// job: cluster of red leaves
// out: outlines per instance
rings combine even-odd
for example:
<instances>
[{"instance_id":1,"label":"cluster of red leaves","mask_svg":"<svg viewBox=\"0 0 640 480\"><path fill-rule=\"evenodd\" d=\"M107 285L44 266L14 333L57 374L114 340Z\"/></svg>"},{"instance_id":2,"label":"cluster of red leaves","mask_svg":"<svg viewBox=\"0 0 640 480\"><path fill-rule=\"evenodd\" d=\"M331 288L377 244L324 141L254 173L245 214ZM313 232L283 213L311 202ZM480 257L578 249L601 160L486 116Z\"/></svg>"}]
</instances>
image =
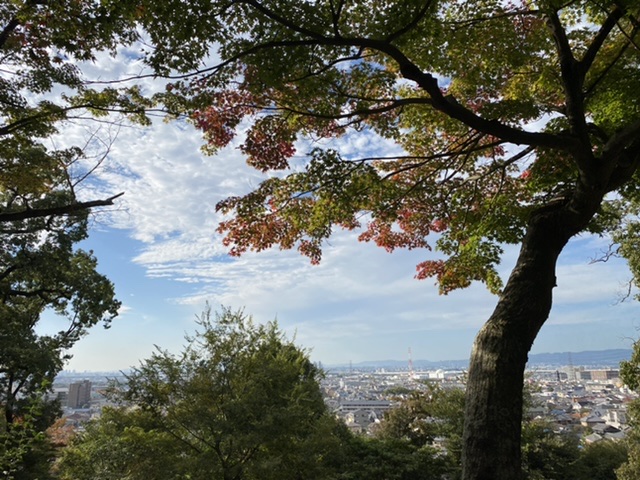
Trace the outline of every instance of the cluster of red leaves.
<instances>
[{"instance_id":1,"label":"cluster of red leaves","mask_svg":"<svg viewBox=\"0 0 640 480\"><path fill-rule=\"evenodd\" d=\"M426 235L422 232L417 232L413 230L403 230L399 231L393 229L392 225L385 221L374 220L367 226L367 230L358 236L359 241L374 241L377 246L384 248L387 252L391 252L397 248L405 248L409 249L422 248L431 248L425 239Z\"/></svg>"},{"instance_id":2,"label":"cluster of red leaves","mask_svg":"<svg viewBox=\"0 0 640 480\"><path fill-rule=\"evenodd\" d=\"M525 181L529 179L531 176L531 170L527 169L521 173L519 178Z\"/></svg>"},{"instance_id":3,"label":"cluster of red leaves","mask_svg":"<svg viewBox=\"0 0 640 480\"><path fill-rule=\"evenodd\" d=\"M222 242L224 246L230 247L229 255L238 257L250 250L255 251L261 251L279 245L281 249L291 249L297 244L300 253L310 258L312 264L319 264L322 252L319 240L303 238L304 230L294 227L290 218L285 218L277 208L275 200L271 197L264 202L248 205L243 203L244 197L231 197L217 204L217 210L227 213L234 210L245 212L229 220L220 222L217 231L225 235ZM296 204L298 214L303 215L311 199L300 199ZM260 207L262 203L268 205L269 212Z\"/></svg>"},{"instance_id":4,"label":"cluster of red leaves","mask_svg":"<svg viewBox=\"0 0 640 480\"><path fill-rule=\"evenodd\" d=\"M522 39L526 39L530 32L539 29L544 20L541 15L525 14L517 15L512 16L512 22L516 32ZM518 9L514 8L513 11L524 11L529 6L520 6Z\"/></svg>"},{"instance_id":5,"label":"cluster of red leaves","mask_svg":"<svg viewBox=\"0 0 640 480\"><path fill-rule=\"evenodd\" d=\"M244 117L254 112L257 108L254 96L246 91L236 90L226 90L212 94L211 105L203 109L194 111L192 115L192 119L196 127L203 131L207 143L212 147L217 148L221 148L229 144L235 135L235 129Z\"/></svg>"},{"instance_id":6,"label":"cluster of red leaves","mask_svg":"<svg viewBox=\"0 0 640 480\"><path fill-rule=\"evenodd\" d=\"M445 272L445 262L442 260L428 260L418 264L416 267L417 274L416 272L415 278L422 280L436 276L439 282Z\"/></svg>"},{"instance_id":7,"label":"cluster of red leaves","mask_svg":"<svg viewBox=\"0 0 640 480\"><path fill-rule=\"evenodd\" d=\"M468 100L467 107L475 113L479 113L484 106L491 101L493 93L481 87L477 89L476 97Z\"/></svg>"},{"instance_id":8,"label":"cluster of red leaves","mask_svg":"<svg viewBox=\"0 0 640 480\"><path fill-rule=\"evenodd\" d=\"M432 222L430 227L431 231L436 232L441 232L445 231L448 227L448 225L446 221L441 219L437 219Z\"/></svg>"},{"instance_id":9,"label":"cluster of red leaves","mask_svg":"<svg viewBox=\"0 0 640 480\"><path fill-rule=\"evenodd\" d=\"M415 278L421 280L428 278L436 277L437 282L441 294L447 294L454 290L467 287L471 284L472 280L482 280L473 271L462 264L454 261L436 260L427 260L417 265Z\"/></svg>"},{"instance_id":10,"label":"cluster of red leaves","mask_svg":"<svg viewBox=\"0 0 640 480\"><path fill-rule=\"evenodd\" d=\"M293 144L295 137L295 132L289 128L285 120L279 117L272 116L268 116L257 121L249 131L246 139L240 150L247 155L247 163L257 169L263 172L274 169L284 169L288 167L288 159L294 155L296 150Z\"/></svg>"},{"instance_id":11,"label":"cluster of red leaves","mask_svg":"<svg viewBox=\"0 0 640 480\"><path fill-rule=\"evenodd\" d=\"M298 251L303 255L309 257L312 265L319 265L321 258L321 248L318 243L302 239L299 244Z\"/></svg>"},{"instance_id":12,"label":"cluster of red leaves","mask_svg":"<svg viewBox=\"0 0 640 480\"><path fill-rule=\"evenodd\" d=\"M226 235L223 241L223 245L230 248L229 255L238 257L250 250L259 251L265 250L279 243L281 249L291 249L298 239L298 252L310 258L311 264L316 265L320 263L322 251L319 242L298 238L300 233L291 228L289 224L276 214L268 214L261 217L259 221L248 221L238 218L219 223L218 232Z\"/></svg>"},{"instance_id":13,"label":"cluster of red leaves","mask_svg":"<svg viewBox=\"0 0 640 480\"><path fill-rule=\"evenodd\" d=\"M210 95L208 99L210 105L193 113L191 118L196 127L204 133L204 137L209 147L215 151L228 145L236 135L237 127L244 118L251 115L257 115L263 108L262 99L243 89L234 89L216 92ZM251 127L243 144L239 148L247 157L247 163L257 169L263 172L274 169L283 169L288 167L288 161L295 153L294 142L296 138L296 131L283 117L269 115L257 119ZM206 89L205 80L200 80L191 86L196 93ZM322 132L330 137L336 133L324 124Z\"/></svg>"},{"instance_id":14,"label":"cluster of red leaves","mask_svg":"<svg viewBox=\"0 0 640 480\"><path fill-rule=\"evenodd\" d=\"M488 135L483 137L482 143L492 146L486 151L485 156L489 158L500 157L504 156L506 153L506 151L503 144L498 143L500 140L496 137Z\"/></svg>"},{"instance_id":15,"label":"cluster of red leaves","mask_svg":"<svg viewBox=\"0 0 640 480\"><path fill-rule=\"evenodd\" d=\"M283 249L291 248L293 240L289 226L284 220L275 214L266 214L257 219L246 219L241 217L237 217L220 223L217 229L218 233L226 233L223 242L223 246L230 247L229 254L232 256L238 257L250 250L259 251L266 250L278 242Z\"/></svg>"}]
</instances>

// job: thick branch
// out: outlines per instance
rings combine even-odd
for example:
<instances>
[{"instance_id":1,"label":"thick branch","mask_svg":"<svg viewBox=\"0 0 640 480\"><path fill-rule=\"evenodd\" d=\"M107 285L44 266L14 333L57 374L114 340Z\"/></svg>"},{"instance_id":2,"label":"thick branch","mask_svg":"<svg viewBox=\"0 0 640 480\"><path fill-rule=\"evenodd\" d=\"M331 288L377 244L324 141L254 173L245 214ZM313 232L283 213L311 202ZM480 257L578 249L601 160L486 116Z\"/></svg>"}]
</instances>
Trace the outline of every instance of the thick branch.
<instances>
[{"instance_id":1,"label":"thick branch","mask_svg":"<svg viewBox=\"0 0 640 480\"><path fill-rule=\"evenodd\" d=\"M339 26L339 22L343 7L344 7L344 1L340 0L337 6L335 6L332 0L329 1L330 5L332 17L332 22L334 34L336 37L340 37Z\"/></svg>"},{"instance_id":2,"label":"thick branch","mask_svg":"<svg viewBox=\"0 0 640 480\"><path fill-rule=\"evenodd\" d=\"M635 34L634 32L637 32L640 27L640 23L637 18L630 14L627 18L633 26L633 32L630 34L627 34L623 28L619 24L618 26L622 34L626 37L629 42L629 44L635 46L636 50L640 50L640 45L634 40Z\"/></svg>"},{"instance_id":3,"label":"thick branch","mask_svg":"<svg viewBox=\"0 0 640 480\"><path fill-rule=\"evenodd\" d=\"M618 20L622 18L625 12L617 6L616 6L602 25L596 36L582 58L579 62L580 69L584 76L591 66L604 42L613 29L617 25Z\"/></svg>"},{"instance_id":4,"label":"thick branch","mask_svg":"<svg viewBox=\"0 0 640 480\"><path fill-rule=\"evenodd\" d=\"M362 39L363 44L387 54L399 65L401 74L407 79L414 81L431 96L433 107L451 118L455 119L480 132L494 136L510 143L562 149L571 149L576 140L568 136L529 132L506 125L496 120L488 120L477 115L450 97L444 96L435 78L431 74L423 72L398 49L394 46L380 42Z\"/></svg>"},{"instance_id":5,"label":"thick branch","mask_svg":"<svg viewBox=\"0 0 640 480\"><path fill-rule=\"evenodd\" d=\"M624 149L633 142L636 141L640 133L640 120L633 123L612 137L603 147L603 157L615 157L621 154Z\"/></svg>"},{"instance_id":6,"label":"thick branch","mask_svg":"<svg viewBox=\"0 0 640 480\"><path fill-rule=\"evenodd\" d=\"M245 3L251 6L270 19L290 30L309 38L301 40L269 42L260 45L256 45L209 70L215 71L246 56L265 50L281 47L310 46L319 45L325 46L367 48L386 54L397 63L404 78L414 81L431 96L434 108L448 116L482 133L495 136L509 143L555 148L565 150L575 148L575 139L568 136L529 132L506 125L496 120L487 120L477 115L454 100L443 95L434 76L424 72L399 49L386 40L381 40L357 37L346 38L341 36L331 37L319 32L305 28L275 12L254 0L244 0Z\"/></svg>"},{"instance_id":7,"label":"thick branch","mask_svg":"<svg viewBox=\"0 0 640 480\"><path fill-rule=\"evenodd\" d=\"M496 120L487 120L477 115L450 97L443 95L435 77L428 73L423 72L396 47L384 41L362 38L339 38L321 37L317 39L312 39L268 42L254 46L215 66L199 71L199 73L210 72L214 73L224 67L247 56L269 49L317 45L368 48L387 55L399 65L401 74L404 78L414 81L417 85L430 95L433 108L479 132L497 137L506 142L541 147L555 148L563 150L571 150L575 148L576 142L574 137L568 135L530 132L509 126Z\"/></svg>"},{"instance_id":8,"label":"thick branch","mask_svg":"<svg viewBox=\"0 0 640 480\"><path fill-rule=\"evenodd\" d=\"M20 23L17 15L14 15L4 28L0 34L0 49L2 49L9 37L17 27ZM22 10L38 5L45 5L47 2L47 0L28 0L25 4Z\"/></svg>"},{"instance_id":9,"label":"thick branch","mask_svg":"<svg viewBox=\"0 0 640 480\"><path fill-rule=\"evenodd\" d=\"M571 127L572 133L578 136L583 147L583 156L590 152L588 130L585 118L583 97L584 71L574 57L565 31L556 12L548 13L547 20L555 42L560 64L561 75L565 97L567 118Z\"/></svg>"},{"instance_id":10,"label":"thick branch","mask_svg":"<svg viewBox=\"0 0 640 480\"><path fill-rule=\"evenodd\" d=\"M0 281L2 281L5 279L18 268L18 265L11 265L1 273L0 274Z\"/></svg>"},{"instance_id":11,"label":"thick branch","mask_svg":"<svg viewBox=\"0 0 640 480\"><path fill-rule=\"evenodd\" d=\"M291 30L315 39L322 39L326 38L323 33L317 32L301 26L296 22L288 20L286 16L281 15L273 10L269 9L258 1L254 0L241 0L237 3L244 3L251 6L268 18L285 27Z\"/></svg>"},{"instance_id":12,"label":"thick branch","mask_svg":"<svg viewBox=\"0 0 640 480\"><path fill-rule=\"evenodd\" d=\"M606 192L611 192L617 190L629 181L633 176L640 166L640 146L636 145L635 148L630 148L628 153L622 157L623 161L619 161L615 168L613 169L606 187Z\"/></svg>"},{"instance_id":13,"label":"thick branch","mask_svg":"<svg viewBox=\"0 0 640 480\"><path fill-rule=\"evenodd\" d=\"M623 44L619 50L608 63L608 64L600 74L586 90L585 97L590 96L595 89L603 80L609 72L618 62L631 45L638 47L634 42L634 38L640 30L640 25L632 16L630 19L633 26L631 33L626 33L623 28L619 25L618 26L623 35L627 38L627 42Z\"/></svg>"},{"instance_id":14,"label":"thick branch","mask_svg":"<svg viewBox=\"0 0 640 480\"><path fill-rule=\"evenodd\" d=\"M57 207L34 209L28 209L16 212L0 212L0 223L8 222L21 221L33 218L38 218L50 216L57 216L73 214L82 211L88 210L95 207L114 205L114 200L125 194L123 192L103 200L97 200L85 202L80 202Z\"/></svg>"},{"instance_id":15,"label":"thick branch","mask_svg":"<svg viewBox=\"0 0 640 480\"><path fill-rule=\"evenodd\" d=\"M2 49L11 34L19 24L18 18L14 17L8 23L5 27L0 34L0 49Z\"/></svg>"},{"instance_id":16,"label":"thick branch","mask_svg":"<svg viewBox=\"0 0 640 480\"><path fill-rule=\"evenodd\" d=\"M26 117L22 118L11 123L0 126L0 136L11 134L17 130L29 127L34 121L45 120L56 115L66 115L66 113L76 110L82 110L89 109L97 111L113 113L119 113L124 115L131 114L136 114L154 112L164 112L159 109L128 109L101 107L86 103L87 104L73 105L64 107L60 107L52 111L45 111ZM75 117L64 117L67 119Z\"/></svg>"},{"instance_id":17,"label":"thick branch","mask_svg":"<svg viewBox=\"0 0 640 480\"><path fill-rule=\"evenodd\" d=\"M416 27L419 23L425 16L433 4L432 0L427 0L421 9L419 9L414 17L411 22L394 32L389 35L386 39L387 42L391 42L396 39L407 33L412 29Z\"/></svg>"},{"instance_id":18,"label":"thick branch","mask_svg":"<svg viewBox=\"0 0 640 480\"><path fill-rule=\"evenodd\" d=\"M32 290L28 291L26 290L10 289L6 291L6 296L29 298L40 298L41 300L49 302L64 299L69 300L72 296L72 292L63 290L58 290L41 288L41 289Z\"/></svg>"},{"instance_id":19,"label":"thick branch","mask_svg":"<svg viewBox=\"0 0 640 480\"><path fill-rule=\"evenodd\" d=\"M353 111L335 115L329 114L316 113L312 111L302 110L298 110L291 107L279 107L271 109L265 107L265 110L279 111L283 111L315 118L329 120L335 120L350 119L354 117L366 117L372 115L377 115L395 110L396 109L412 105L432 105L431 99L426 98L406 98L408 99L388 100L379 100L388 104L379 107L353 110Z\"/></svg>"},{"instance_id":20,"label":"thick branch","mask_svg":"<svg viewBox=\"0 0 640 480\"><path fill-rule=\"evenodd\" d=\"M459 28L476 25L477 24L490 21L513 17L526 16L524 15L537 16L542 14L541 10L533 9L524 9L522 10L512 10L501 12L503 13L487 16L483 16L475 17L463 20L447 20L443 22L443 24L452 26Z\"/></svg>"}]
</instances>

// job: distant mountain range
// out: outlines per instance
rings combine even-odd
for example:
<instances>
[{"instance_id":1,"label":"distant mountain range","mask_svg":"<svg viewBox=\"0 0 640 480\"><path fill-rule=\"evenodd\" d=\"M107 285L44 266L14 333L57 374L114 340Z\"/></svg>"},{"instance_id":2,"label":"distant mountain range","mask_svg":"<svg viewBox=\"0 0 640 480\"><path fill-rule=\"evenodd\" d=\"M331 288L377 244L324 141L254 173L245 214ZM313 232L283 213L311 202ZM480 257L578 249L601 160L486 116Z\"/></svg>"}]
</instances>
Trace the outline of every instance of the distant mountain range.
<instances>
[{"instance_id":1,"label":"distant mountain range","mask_svg":"<svg viewBox=\"0 0 640 480\"><path fill-rule=\"evenodd\" d=\"M610 350L532 354L529 355L528 368L556 367L569 365L595 368L618 367L620 362L629 359L632 353L632 349L608 349ZM328 369L341 369L345 368L364 369L377 369L381 368L397 370L406 370L408 366L408 360L380 360L376 361L367 361L350 364L328 365ZM464 369L468 367L468 359L462 360L437 361L421 360L413 360L413 366L415 370L449 369Z\"/></svg>"}]
</instances>

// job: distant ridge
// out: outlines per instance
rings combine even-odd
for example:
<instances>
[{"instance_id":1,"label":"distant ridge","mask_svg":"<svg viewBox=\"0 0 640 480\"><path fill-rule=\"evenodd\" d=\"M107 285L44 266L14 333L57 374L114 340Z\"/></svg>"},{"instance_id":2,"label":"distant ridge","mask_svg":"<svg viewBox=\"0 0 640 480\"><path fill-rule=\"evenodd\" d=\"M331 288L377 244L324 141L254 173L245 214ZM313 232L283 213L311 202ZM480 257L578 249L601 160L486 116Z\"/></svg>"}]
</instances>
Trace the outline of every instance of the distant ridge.
<instances>
[{"instance_id":1,"label":"distant ridge","mask_svg":"<svg viewBox=\"0 0 640 480\"><path fill-rule=\"evenodd\" d=\"M577 367L581 366L595 368L617 368L621 361L631 359L632 349L608 349L609 350L572 352L530 354L527 368L557 367L571 364ZM351 364L330 365L328 369L335 368L341 369L348 368L363 369L367 370L380 368L400 370L408 369L408 360L379 360L377 361L365 361ZM440 369L468 369L468 359L462 360L435 361L423 360L413 360L413 367L417 370Z\"/></svg>"},{"instance_id":2,"label":"distant ridge","mask_svg":"<svg viewBox=\"0 0 640 480\"><path fill-rule=\"evenodd\" d=\"M618 367L621 361L630 359L632 354L632 349L608 349L610 350L574 352L548 353L530 355L529 360L529 366L536 365L567 365L570 363L575 366L608 367Z\"/></svg>"}]
</instances>

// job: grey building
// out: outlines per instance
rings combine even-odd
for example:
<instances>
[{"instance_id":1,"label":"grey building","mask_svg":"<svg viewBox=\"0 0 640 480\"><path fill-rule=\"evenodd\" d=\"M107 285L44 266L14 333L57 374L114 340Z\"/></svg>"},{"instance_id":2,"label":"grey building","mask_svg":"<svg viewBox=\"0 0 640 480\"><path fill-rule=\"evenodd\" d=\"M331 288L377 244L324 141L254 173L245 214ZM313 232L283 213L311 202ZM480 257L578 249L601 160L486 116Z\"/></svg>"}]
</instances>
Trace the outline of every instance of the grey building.
<instances>
[{"instance_id":1,"label":"grey building","mask_svg":"<svg viewBox=\"0 0 640 480\"><path fill-rule=\"evenodd\" d=\"M67 406L74 409L81 408L90 403L91 395L91 389L92 383L88 380L83 380L85 381L71 383L69 386L69 391L67 399Z\"/></svg>"}]
</instances>

